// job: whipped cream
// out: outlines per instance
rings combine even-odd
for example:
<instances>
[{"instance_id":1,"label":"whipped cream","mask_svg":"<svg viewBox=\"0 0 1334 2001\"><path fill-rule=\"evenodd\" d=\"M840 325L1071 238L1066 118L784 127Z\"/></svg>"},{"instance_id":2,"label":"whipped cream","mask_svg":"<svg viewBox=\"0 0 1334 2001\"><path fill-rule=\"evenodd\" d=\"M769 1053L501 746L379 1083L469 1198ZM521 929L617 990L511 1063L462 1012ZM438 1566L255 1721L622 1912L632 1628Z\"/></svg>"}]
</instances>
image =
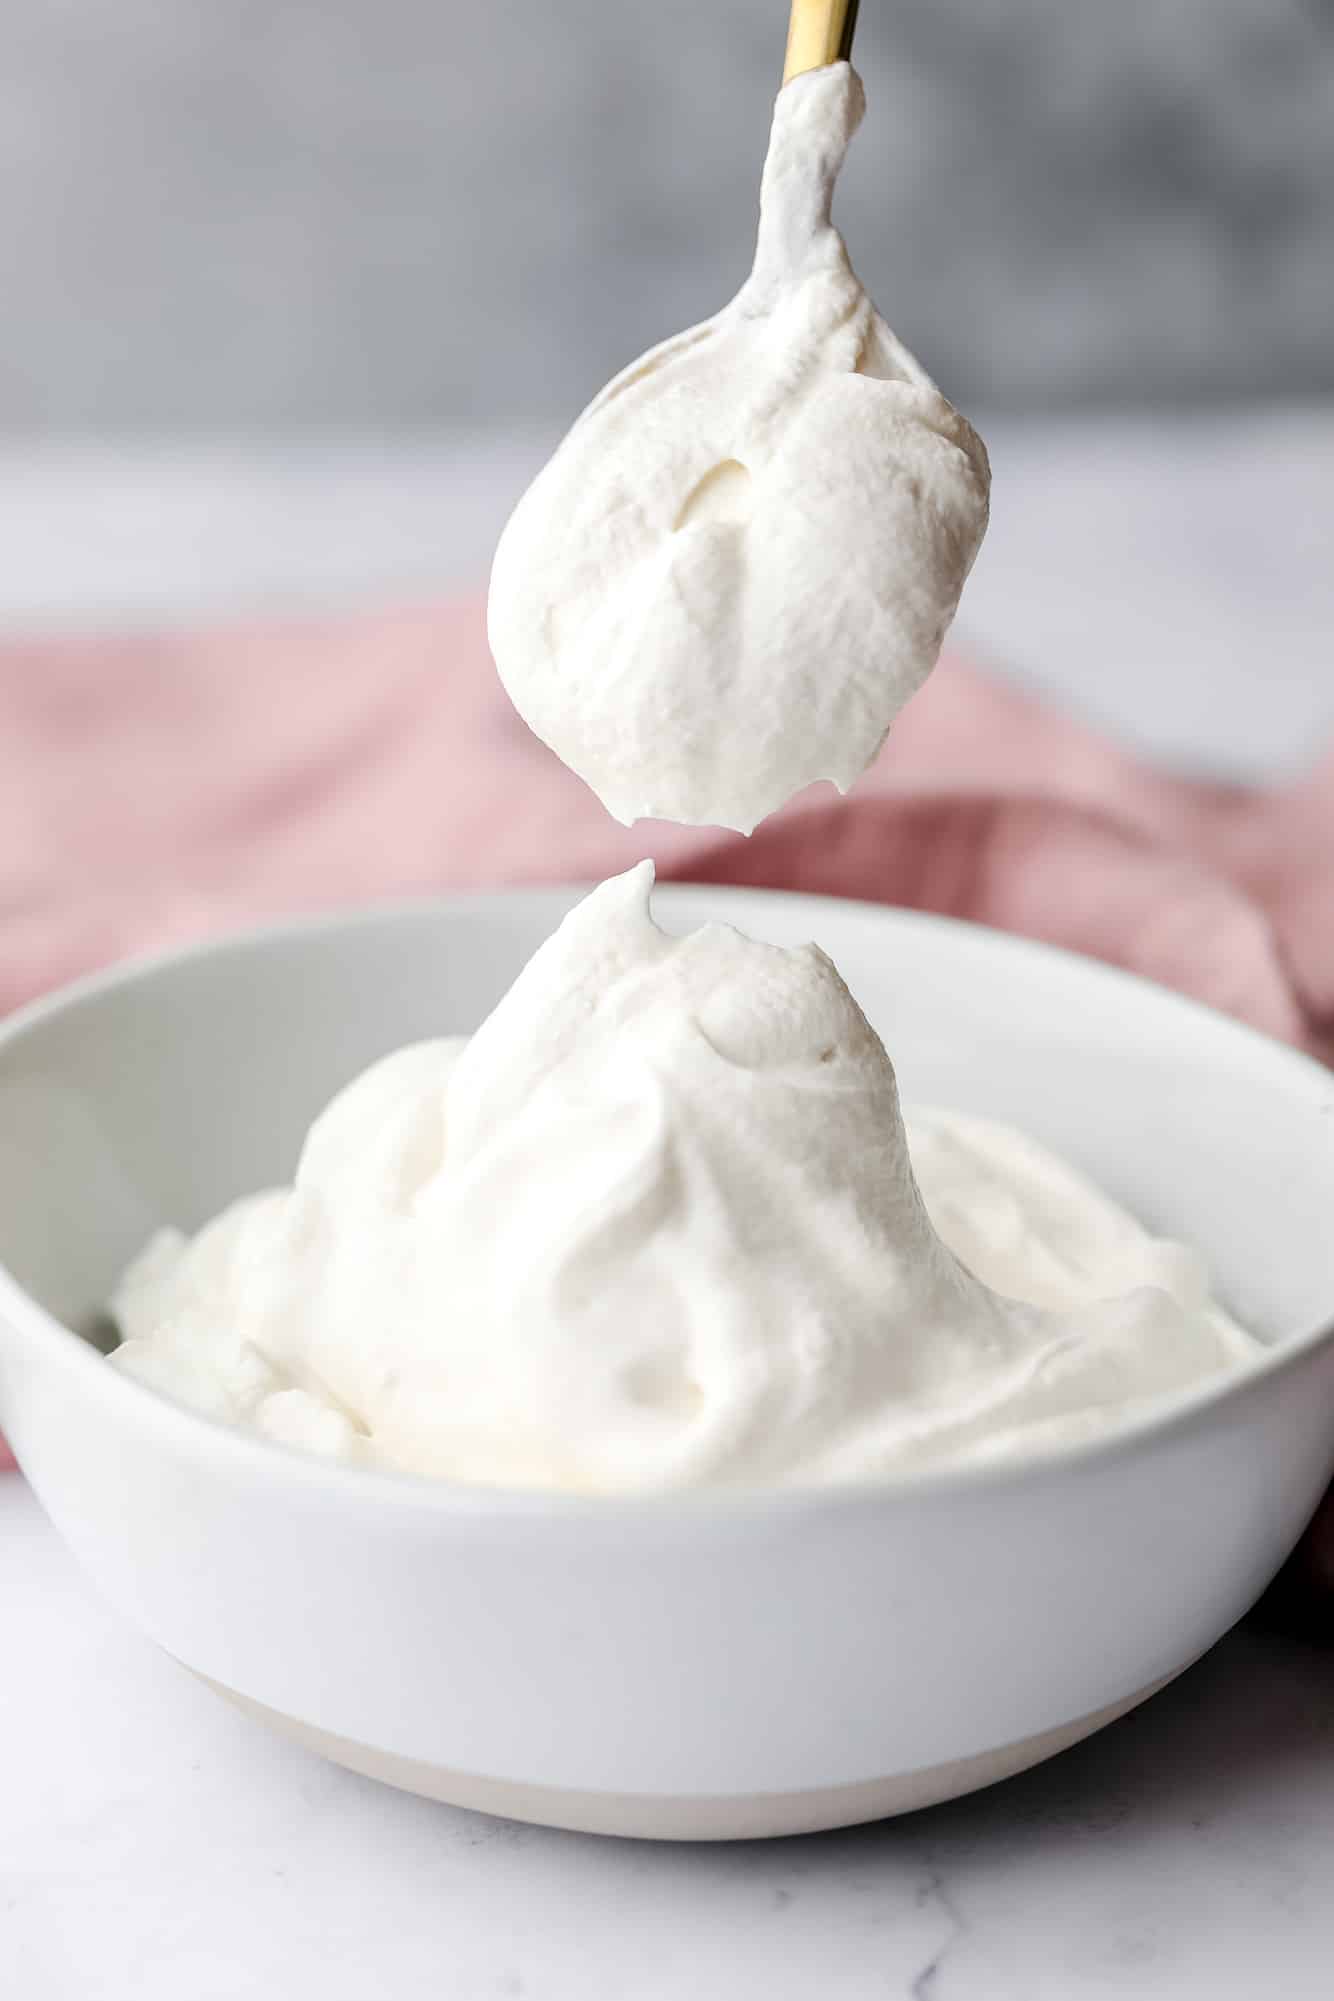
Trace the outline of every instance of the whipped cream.
<instances>
[{"instance_id":1,"label":"whipped cream","mask_svg":"<svg viewBox=\"0 0 1334 2001\"><path fill-rule=\"evenodd\" d=\"M933 666L988 520L989 469L983 445L881 318L857 279L830 215L835 180L865 104L860 80L844 61L797 77L778 96L764 175L755 269L736 299L714 318L656 347L613 380L585 411L519 504L496 549L489 601L490 640L501 677L519 713L622 822L649 816L749 830L805 784L826 778L845 791L875 756L893 719Z\"/></svg>"},{"instance_id":2,"label":"whipped cream","mask_svg":"<svg viewBox=\"0 0 1334 2001\"><path fill-rule=\"evenodd\" d=\"M1154 1399L1243 1360L1253 1346L1210 1299L1200 1259L1149 1234L1074 1171L1013 1131L948 1112L920 1112L904 1128L891 1061L831 962L817 948L777 949L714 923L676 939L654 924L648 863L604 884L572 912L471 1039L413 1045L379 1062L338 1095L310 1130L292 1186L241 1201L192 1239L162 1232L127 1272L111 1306L125 1338L113 1364L196 1409L313 1453L473 1482L594 1492L866 1480L912 1466L1035 1452L1123 1422Z\"/></svg>"}]
</instances>

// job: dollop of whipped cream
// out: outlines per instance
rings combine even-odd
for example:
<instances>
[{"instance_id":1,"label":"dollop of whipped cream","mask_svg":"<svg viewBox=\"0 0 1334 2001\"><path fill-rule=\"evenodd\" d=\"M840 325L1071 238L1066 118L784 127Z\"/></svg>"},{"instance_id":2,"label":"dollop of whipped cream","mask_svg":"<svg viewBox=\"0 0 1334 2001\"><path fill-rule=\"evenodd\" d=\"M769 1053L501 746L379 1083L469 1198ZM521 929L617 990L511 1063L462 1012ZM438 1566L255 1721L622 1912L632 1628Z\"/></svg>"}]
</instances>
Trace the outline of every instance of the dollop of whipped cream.
<instances>
[{"instance_id":1,"label":"dollop of whipped cream","mask_svg":"<svg viewBox=\"0 0 1334 2001\"><path fill-rule=\"evenodd\" d=\"M912 1121L913 1170L891 1060L832 964L817 948L778 949L716 924L673 938L651 916L648 862L592 892L539 951L473 1038L414 1045L380 1061L339 1094L310 1130L292 1187L241 1201L189 1241L164 1231L126 1273L111 1307L125 1338L114 1364L201 1411L313 1452L463 1481L590 1492L865 1480L911 1465L1039 1451L1122 1421L1149 1401L1243 1359L1252 1344L1209 1299L1200 1259L1149 1234L1072 1170L1008 1129L933 1111Z\"/></svg>"},{"instance_id":2,"label":"dollop of whipped cream","mask_svg":"<svg viewBox=\"0 0 1334 2001\"><path fill-rule=\"evenodd\" d=\"M654 348L613 380L585 411L518 505L496 550L489 601L490 642L502 680L521 716L622 822L654 817L748 831L804 785L826 778L845 791L876 755L894 717L930 672L988 522L989 468L983 444L884 322L856 278L830 214L835 180L865 104L860 79L844 61L794 78L778 96L764 175L755 268L739 295L718 316Z\"/></svg>"}]
</instances>

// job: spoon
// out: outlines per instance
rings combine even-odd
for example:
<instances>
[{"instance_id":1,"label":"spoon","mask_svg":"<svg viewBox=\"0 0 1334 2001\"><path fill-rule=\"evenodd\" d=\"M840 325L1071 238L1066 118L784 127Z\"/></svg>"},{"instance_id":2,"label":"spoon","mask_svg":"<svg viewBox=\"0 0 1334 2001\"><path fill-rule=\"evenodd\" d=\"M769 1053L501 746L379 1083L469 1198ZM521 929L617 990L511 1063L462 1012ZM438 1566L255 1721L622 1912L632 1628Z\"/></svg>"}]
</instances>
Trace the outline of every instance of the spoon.
<instances>
[{"instance_id":1,"label":"spoon","mask_svg":"<svg viewBox=\"0 0 1334 2001\"><path fill-rule=\"evenodd\" d=\"M784 85L800 74L849 58L860 0L792 0L783 79Z\"/></svg>"}]
</instances>

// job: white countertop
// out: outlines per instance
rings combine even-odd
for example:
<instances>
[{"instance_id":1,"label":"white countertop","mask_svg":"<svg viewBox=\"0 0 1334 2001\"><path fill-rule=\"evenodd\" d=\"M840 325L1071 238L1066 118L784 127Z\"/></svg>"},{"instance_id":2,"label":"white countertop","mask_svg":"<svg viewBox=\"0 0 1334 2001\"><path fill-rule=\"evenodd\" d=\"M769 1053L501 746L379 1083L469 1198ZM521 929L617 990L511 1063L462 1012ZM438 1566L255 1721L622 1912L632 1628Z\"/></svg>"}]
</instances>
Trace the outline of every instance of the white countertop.
<instances>
[{"instance_id":1,"label":"white countertop","mask_svg":"<svg viewBox=\"0 0 1334 2001\"><path fill-rule=\"evenodd\" d=\"M1143 1710L1041 1769L971 1799L849 1833L728 1847L651 1845L548 1832L439 1807L337 1770L234 1713L97 1602L18 1479L0 1482L0 1567L5 1615L0 1743L0 1978L15 2001L302 2001L492 2001L1059 2001L1128 1996L1147 2001L1329 2001L1334 1976L1334 1656L1243 1630Z\"/></svg>"},{"instance_id":2,"label":"white countertop","mask_svg":"<svg viewBox=\"0 0 1334 2001\"><path fill-rule=\"evenodd\" d=\"M497 1823L389 1792L268 1737L160 1656L93 1597L17 1477L0 1477L0 1984L17 2001L366 2001L500 2001L882 2001L1099 2001L1330 2001L1334 1981L1334 1655L1244 1629L1142 1711L1040 1770L967 1801L851 1833L723 1849L624 1844ZM1270 774L1297 763L1334 724L1334 582L1328 544L1334 413L1236 422L995 428L996 523L967 600L966 630L1038 685L1170 754L1216 770ZM120 455L85 451L0 454L0 631L372 601L480 576L495 528L539 447L499 444Z\"/></svg>"},{"instance_id":3,"label":"white countertop","mask_svg":"<svg viewBox=\"0 0 1334 2001\"><path fill-rule=\"evenodd\" d=\"M1330 493L1334 486L1334 401L1319 407L1231 415L985 422L994 471L992 525L965 594L957 632L975 650L1168 756L1222 770L1268 774L1293 765L1334 728L1334 564L1330 560ZM367 605L481 585L503 519L554 441L529 434L342 444L0 447L0 633Z\"/></svg>"}]
</instances>

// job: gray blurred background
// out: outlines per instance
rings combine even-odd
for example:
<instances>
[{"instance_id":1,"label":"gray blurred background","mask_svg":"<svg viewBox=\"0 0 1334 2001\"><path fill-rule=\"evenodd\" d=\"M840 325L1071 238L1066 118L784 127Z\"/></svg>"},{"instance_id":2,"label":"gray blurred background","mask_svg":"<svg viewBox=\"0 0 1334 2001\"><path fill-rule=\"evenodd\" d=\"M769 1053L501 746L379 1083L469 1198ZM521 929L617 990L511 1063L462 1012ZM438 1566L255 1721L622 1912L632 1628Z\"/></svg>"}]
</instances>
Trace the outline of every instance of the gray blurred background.
<instances>
[{"instance_id":1,"label":"gray blurred background","mask_svg":"<svg viewBox=\"0 0 1334 2001\"><path fill-rule=\"evenodd\" d=\"M647 345L721 306L748 271L766 131L786 36L785 0L0 0L0 634L360 607L479 588L505 515L565 424L606 377ZM987 435L994 471L992 526L960 609L959 640L978 656L1168 759L1229 776L1265 776L1300 766L1334 722L1334 0L862 0L856 53L870 96L837 209L856 262L883 311Z\"/></svg>"},{"instance_id":2,"label":"gray blurred background","mask_svg":"<svg viewBox=\"0 0 1334 2001\"><path fill-rule=\"evenodd\" d=\"M555 422L647 343L719 306L746 273L765 132L787 21L779 0L55 0L3 0L0 221L5 264L0 429L22 435L395 431ZM857 48L871 107L845 178L839 214L858 266L890 320L959 401L999 411L1303 394L1334 387L1334 5L1311 0L863 0Z\"/></svg>"}]
</instances>

